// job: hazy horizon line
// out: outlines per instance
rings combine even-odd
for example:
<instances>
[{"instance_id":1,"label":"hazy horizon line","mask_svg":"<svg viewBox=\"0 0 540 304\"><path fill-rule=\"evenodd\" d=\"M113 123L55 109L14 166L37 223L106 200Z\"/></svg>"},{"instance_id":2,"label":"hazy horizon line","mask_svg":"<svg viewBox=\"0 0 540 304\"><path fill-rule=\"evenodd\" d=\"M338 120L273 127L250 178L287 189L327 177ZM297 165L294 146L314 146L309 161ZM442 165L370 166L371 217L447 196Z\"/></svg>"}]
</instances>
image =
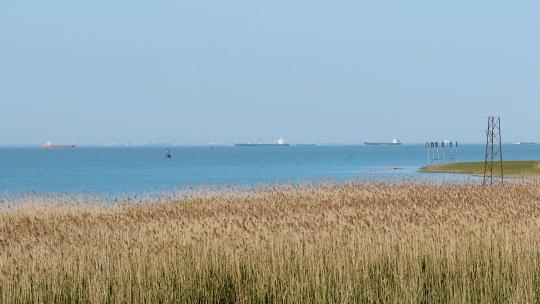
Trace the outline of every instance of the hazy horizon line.
<instances>
[{"instance_id":1,"label":"hazy horizon line","mask_svg":"<svg viewBox=\"0 0 540 304\"><path fill-rule=\"evenodd\" d=\"M76 147L85 147L92 148L96 147L103 148L148 148L171 147L207 147L211 146L224 147L235 146L235 142L231 143L209 143L189 144L181 143L159 144L135 144L127 145L121 144L117 145L89 144L76 144ZM302 145L333 146L367 146L362 142L288 142L291 146ZM43 144L37 144L34 143L30 144L0 144L0 148L41 148ZM456 141L461 145L484 145L484 142L480 142L462 141L464 142ZM402 142L402 146L421 145L425 145L426 142ZM503 142L502 145L512 145L514 142Z\"/></svg>"}]
</instances>

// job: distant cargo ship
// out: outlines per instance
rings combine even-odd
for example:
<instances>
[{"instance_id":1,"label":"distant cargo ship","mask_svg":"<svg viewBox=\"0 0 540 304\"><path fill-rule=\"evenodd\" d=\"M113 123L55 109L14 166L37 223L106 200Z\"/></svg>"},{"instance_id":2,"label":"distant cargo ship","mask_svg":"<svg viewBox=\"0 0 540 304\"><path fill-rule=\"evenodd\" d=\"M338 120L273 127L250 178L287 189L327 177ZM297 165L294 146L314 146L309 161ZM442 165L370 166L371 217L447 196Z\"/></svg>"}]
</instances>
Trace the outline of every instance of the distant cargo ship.
<instances>
[{"instance_id":1,"label":"distant cargo ship","mask_svg":"<svg viewBox=\"0 0 540 304\"><path fill-rule=\"evenodd\" d=\"M537 143L531 142L527 142L513 141L512 144L515 145L533 145Z\"/></svg>"},{"instance_id":2,"label":"distant cargo ship","mask_svg":"<svg viewBox=\"0 0 540 304\"><path fill-rule=\"evenodd\" d=\"M281 138L277 140L272 142L250 142L240 143L236 143L235 146L290 146L290 144L286 143L284 138Z\"/></svg>"},{"instance_id":3,"label":"distant cargo ship","mask_svg":"<svg viewBox=\"0 0 540 304\"><path fill-rule=\"evenodd\" d=\"M47 149L57 149L73 148L77 147L74 145L55 145L49 142L48 142L44 144L43 143L42 148Z\"/></svg>"},{"instance_id":4,"label":"distant cargo ship","mask_svg":"<svg viewBox=\"0 0 540 304\"><path fill-rule=\"evenodd\" d=\"M385 143L383 142L364 142L365 145L400 145L402 144L399 139L393 139L392 142Z\"/></svg>"}]
</instances>

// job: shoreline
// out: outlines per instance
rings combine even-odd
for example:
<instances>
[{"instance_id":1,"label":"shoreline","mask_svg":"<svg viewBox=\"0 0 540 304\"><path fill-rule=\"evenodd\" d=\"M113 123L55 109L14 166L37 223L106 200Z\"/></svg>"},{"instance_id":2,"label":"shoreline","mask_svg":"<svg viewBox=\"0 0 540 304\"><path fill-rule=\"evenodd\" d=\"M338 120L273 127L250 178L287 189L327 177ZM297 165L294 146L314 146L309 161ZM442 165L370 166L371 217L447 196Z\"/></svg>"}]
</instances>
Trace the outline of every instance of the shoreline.
<instances>
[{"instance_id":1,"label":"shoreline","mask_svg":"<svg viewBox=\"0 0 540 304\"><path fill-rule=\"evenodd\" d=\"M418 172L423 173L438 173L457 174L477 176L483 176L484 172L484 162L456 162L458 163L439 164L424 166L420 168ZM505 177L529 180L535 180L540 179L540 160L528 160L524 161L503 161L503 172ZM500 167L497 165L494 169L494 174L500 174Z\"/></svg>"}]
</instances>

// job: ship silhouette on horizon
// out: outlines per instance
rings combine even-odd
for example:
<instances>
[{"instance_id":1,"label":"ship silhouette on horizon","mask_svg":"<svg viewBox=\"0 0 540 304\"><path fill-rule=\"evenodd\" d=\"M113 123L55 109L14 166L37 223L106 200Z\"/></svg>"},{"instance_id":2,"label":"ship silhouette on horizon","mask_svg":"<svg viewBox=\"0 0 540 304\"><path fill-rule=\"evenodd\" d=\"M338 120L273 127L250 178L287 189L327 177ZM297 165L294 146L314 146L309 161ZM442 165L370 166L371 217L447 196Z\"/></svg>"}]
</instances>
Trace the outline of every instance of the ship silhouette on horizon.
<instances>
[{"instance_id":1,"label":"ship silhouette on horizon","mask_svg":"<svg viewBox=\"0 0 540 304\"><path fill-rule=\"evenodd\" d=\"M250 142L236 143L235 146L290 146L290 144L286 143L285 139L282 137L278 139L279 140L268 142L261 142L263 141L255 142Z\"/></svg>"}]
</instances>

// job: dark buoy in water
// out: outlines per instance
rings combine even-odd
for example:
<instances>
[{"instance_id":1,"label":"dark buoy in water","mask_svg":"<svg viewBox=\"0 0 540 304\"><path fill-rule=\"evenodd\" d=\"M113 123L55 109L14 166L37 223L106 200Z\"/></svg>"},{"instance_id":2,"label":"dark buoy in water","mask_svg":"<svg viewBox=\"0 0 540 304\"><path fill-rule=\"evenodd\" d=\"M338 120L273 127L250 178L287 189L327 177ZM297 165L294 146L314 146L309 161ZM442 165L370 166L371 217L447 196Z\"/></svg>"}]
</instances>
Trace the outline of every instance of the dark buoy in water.
<instances>
[{"instance_id":1,"label":"dark buoy in water","mask_svg":"<svg viewBox=\"0 0 540 304\"><path fill-rule=\"evenodd\" d=\"M169 149L167 149L165 154L165 158L169 159L173 157L172 156Z\"/></svg>"}]
</instances>

